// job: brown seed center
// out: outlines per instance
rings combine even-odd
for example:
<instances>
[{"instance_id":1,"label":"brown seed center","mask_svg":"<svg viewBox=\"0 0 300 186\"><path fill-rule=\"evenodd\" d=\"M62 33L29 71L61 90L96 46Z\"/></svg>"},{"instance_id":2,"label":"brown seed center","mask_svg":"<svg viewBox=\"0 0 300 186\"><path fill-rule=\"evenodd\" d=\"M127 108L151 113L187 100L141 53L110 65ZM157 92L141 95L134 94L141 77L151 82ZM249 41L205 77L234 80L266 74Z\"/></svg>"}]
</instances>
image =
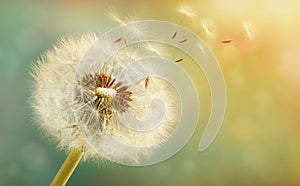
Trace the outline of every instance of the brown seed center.
<instances>
[{"instance_id":1,"label":"brown seed center","mask_svg":"<svg viewBox=\"0 0 300 186\"><path fill-rule=\"evenodd\" d=\"M117 112L122 113L126 112L129 108L130 104L132 92L128 91L128 87L121 82L116 83L116 79L111 76L106 75L102 70L100 73L95 72L94 75L90 74L86 74L82 79L78 81L78 87L76 90L76 101L79 103L86 104L91 103L97 110L99 114L101 122L101 129L103 128L102 124L108 125L112 116Z\"/></svg>"}]
</instances>

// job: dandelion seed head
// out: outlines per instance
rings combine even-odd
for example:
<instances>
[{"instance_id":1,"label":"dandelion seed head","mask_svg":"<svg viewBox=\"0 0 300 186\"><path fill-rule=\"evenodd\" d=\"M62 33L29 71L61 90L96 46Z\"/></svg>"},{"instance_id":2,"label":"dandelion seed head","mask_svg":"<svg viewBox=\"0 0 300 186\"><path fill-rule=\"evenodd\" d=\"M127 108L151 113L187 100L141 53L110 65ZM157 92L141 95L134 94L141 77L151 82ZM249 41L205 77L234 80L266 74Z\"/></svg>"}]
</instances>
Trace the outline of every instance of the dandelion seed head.
<instances>
[{"instance_id":1,"label":"dandelion seed head","mask_svg":"<svg viewBox=\"0 0 300 186\"><path fill-rule=\"evenodd\" d=\"M108 159L118 159L138 163L140 156L149 156L152 148L157 148L169 138L180 117L180 97L174 87L164 79L153 75L145 89L145 78L154 73L155 69L135 63L137 48L127 49L116 53L115 57L111 57L109 61L105 61L117 44L113 38L107 38L93 34L88 34L83 36L73 36L65 38L61 38L57 45L55 46L39 59L32 69L32 74L34 78L34 87L31 102L39 124L48 136L55 139L59 142L58 147L67 149L78 148L85 151L85 158ZM101 40L101 46L94 45L97 40ZM145 128L150 130L145 132Z\"/></svg>"}]
</instances>

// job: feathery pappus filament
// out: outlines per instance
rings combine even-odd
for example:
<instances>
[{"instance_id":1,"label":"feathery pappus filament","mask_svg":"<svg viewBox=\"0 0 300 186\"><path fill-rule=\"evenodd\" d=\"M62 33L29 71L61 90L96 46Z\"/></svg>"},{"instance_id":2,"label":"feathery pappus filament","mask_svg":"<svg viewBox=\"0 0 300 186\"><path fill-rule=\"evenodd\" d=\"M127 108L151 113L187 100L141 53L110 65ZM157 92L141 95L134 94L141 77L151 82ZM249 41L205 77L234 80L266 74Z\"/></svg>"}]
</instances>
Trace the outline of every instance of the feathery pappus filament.
<instances>
[{"instance_id":1,"label":"feathery pappus filament","mask_svg":"<svg viewBox=\"0 0 300 186\"><path fill-rule=\"evenodd\" d=\"M177 11L182 14L183 14L188 17L195 17L196 15L196 14L193 9L189 6L185 4L179 4L177 8Z\"/></svg>"},{"instance_id":2,"label":"feathery pappus filament","mask_svg":"<svg viewBox=\"0 0 300 186\"><path fill-rule=\"evenodd\" d=\"M181 15L182 13L182 15L179 21L179 24L182 24L185 17L187 17L192 18L196 16L196 14L192 8L186 4L179 4L177 8L177 10Z\"/></svg>"},{"instance_id":3,"label":"feathery pappus filament","mask_svg":"<svg viewBox=\"0 0 300 186\"><path fill-rule=\"evenodd\" d=\"M204 32L207 37L211 39L214 39L216 36L216 26L214 22L210 19L206 19L208 18L201 20L200 23L201 27L201 31L200 31L196 34L200 34L200 33Z\"/></svg>"}]
</instances>

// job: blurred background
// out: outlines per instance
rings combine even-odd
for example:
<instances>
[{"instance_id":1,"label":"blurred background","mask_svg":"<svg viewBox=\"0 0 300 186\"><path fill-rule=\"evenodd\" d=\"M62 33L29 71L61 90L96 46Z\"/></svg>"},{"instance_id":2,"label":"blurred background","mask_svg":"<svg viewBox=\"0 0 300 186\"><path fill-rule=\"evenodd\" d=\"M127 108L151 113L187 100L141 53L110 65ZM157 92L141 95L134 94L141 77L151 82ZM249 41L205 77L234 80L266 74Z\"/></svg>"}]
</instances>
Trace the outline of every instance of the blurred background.
<instances>
[{"instance_id":1,"label":"blurred background","mask_svg":"<svg viewBox=\"0 0 300 186\"><path fill-rule=\"evenodd\" d=\"M123 1L61 0L48 1L44 0L10 1L0 0L0 182L0 186L19 185L48 185L66 156L65 152L56 150L56 144L43 137L38 127L34 125L32 111L28 102L30 95L30 65L44 52L49 49L62 36L92 32L103 32L119 25L107 16L108 8L115 8L122 16L133 12L138 19L158 19L178 23L181 16L185 16L181 24L198 34L208 45L216 57L223 71L227 88L227 109L222 130L211 147L203 153L198 152L197 148L207 120L209 111L208 93L206 89L200 99L202 112L197 130L188 144L178 154L162 163L146 167L129 167L102 162L98 167L93 161L81 163L67 185L300 185L300 113L300 55L300 0L244 0L238 1L230 0L192 1L184 2L172 0L166 1L161 0L143 1L131 0ZM180 3L184 3L193 9L195 16L191 17L180 14L177 9Z\"/></svg>"}]
</instances>

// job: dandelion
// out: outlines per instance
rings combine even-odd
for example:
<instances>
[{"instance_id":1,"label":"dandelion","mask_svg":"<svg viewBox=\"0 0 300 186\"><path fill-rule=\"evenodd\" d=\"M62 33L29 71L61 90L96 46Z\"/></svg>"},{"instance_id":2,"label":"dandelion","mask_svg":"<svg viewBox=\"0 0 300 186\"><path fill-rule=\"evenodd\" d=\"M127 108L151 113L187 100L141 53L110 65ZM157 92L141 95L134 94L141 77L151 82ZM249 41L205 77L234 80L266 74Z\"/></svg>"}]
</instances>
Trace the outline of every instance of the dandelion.
<instances>
[{"instance_id":1,"label":"dandelion","mask_svg":"<svg viewBox=\"0 0 300 186\"><path fill-rule=\"evenodd\" d=\"M32 74L34 78L31 102L38 123L49 138L58 140L58 147L71 152L54 179L52 185L65 184L81 158L85 160L91 158L100 160L105 159L120 162L124 161L138 164L140 157L151 157L151 149L156 148L169 139L172 131L179 120L180 114L180 98L175 89L165 80L152 75L153 71L140 64L136 67L132 65L133 55L133 49L117 52L110 62L104 60L112 48L119 44L115 38L103 38L95 34L87 34L82 36L73 36L61 39L57 45L43 55L32 68ZM99 39L105 40L105 44L98 50L88 50ZM154 100L160 99L164 102L163 106L158 106ZM86 55L90 61L81 68ZM163 113L163 118L158 118L154 113ZM138 75L139 79L133 80ZM87 51L92 52L87 55Z\"/></svg>"}]
</instances>

